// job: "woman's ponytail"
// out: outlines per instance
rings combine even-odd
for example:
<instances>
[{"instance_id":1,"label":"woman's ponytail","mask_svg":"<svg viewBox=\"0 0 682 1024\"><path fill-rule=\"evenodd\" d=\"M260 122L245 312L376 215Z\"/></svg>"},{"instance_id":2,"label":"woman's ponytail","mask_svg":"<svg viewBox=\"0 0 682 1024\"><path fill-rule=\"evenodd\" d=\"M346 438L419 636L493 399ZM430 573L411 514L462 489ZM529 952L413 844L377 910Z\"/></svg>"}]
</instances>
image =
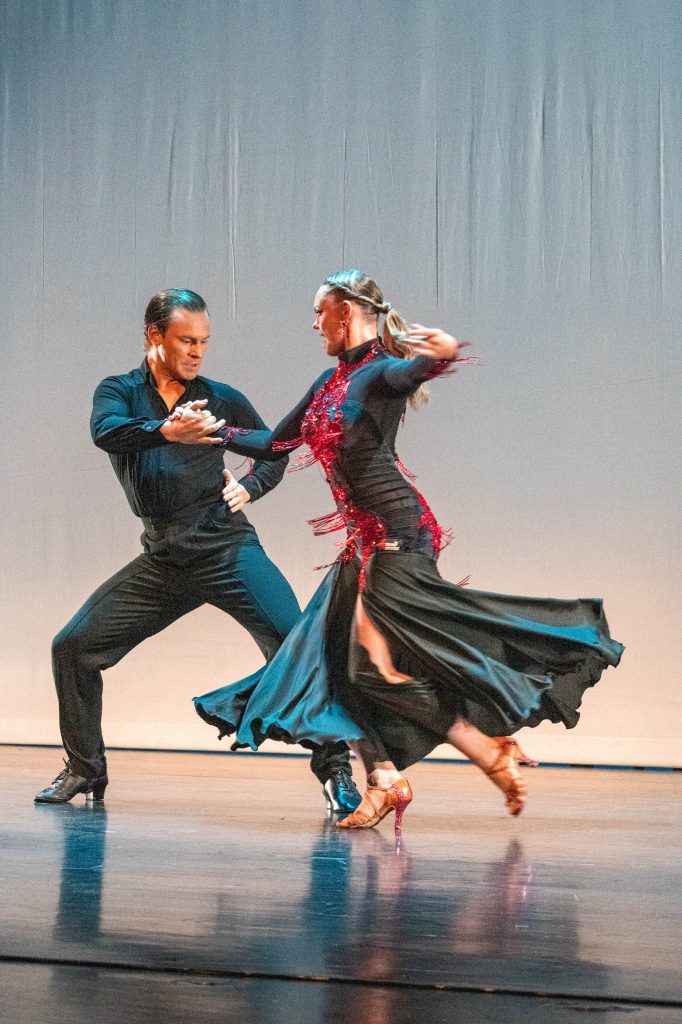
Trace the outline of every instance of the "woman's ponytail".
<instances>
[{"instance_id":1,"label":"woman's ponytail","mask_svg":"<svg viewBox=\"0 0 682 1024\"><path fill-rule=\"evenodd\" d=\"M411 357L411 350L406 339L409 328L407 323L396 309L388 304L389 308L385 313L385 318L382 338L384 346L391 356L403 359ZM430 394L428 384L424 383L408 398L409 405L415 409L429 401Z\"/></svg>"}]
</instances>

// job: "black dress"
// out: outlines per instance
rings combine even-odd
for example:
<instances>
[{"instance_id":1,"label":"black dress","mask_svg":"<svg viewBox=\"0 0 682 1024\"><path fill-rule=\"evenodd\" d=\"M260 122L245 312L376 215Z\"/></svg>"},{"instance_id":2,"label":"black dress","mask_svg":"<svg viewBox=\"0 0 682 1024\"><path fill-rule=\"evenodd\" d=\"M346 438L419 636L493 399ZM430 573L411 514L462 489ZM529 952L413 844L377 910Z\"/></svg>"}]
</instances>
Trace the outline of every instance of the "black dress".
<instances>
[{"instance_id":1,"label":"black dress","mask_svg":"<svg viewBox=\"0 0 682 1024\"><path fill-rule=\"evenodd\" d=\"M392 760L400 770L420 759L445 739L448 730L460 714L488 735L505 735L547 719L573 728L585 688L596 683L605 667L619 663L623 647L611 638L600 600L525 598L483 592L445 582L436 569L437 554L447 540L427 504L408 477L395 452L395 439L408 396L425 380L448 370L451 364L422 357L402 361L389 355L377 339L343 354L337 369L326 371L273 431L223 428L224 444L232 451L261 459L280 458L282 453L307 443L310 453L298 463L319 462L330 485L338 511L311 522L317 534L346 528L346 544L274 660L250 677L194 699L197 712L224 735L236 733L234 746L257 746L267 737L311 746L337 739L369 739L379 760ZM395 668L411 680L398 684L385 682L351 634L358 590L367 615L387 640Z\"/></svg>"}]
</instances>

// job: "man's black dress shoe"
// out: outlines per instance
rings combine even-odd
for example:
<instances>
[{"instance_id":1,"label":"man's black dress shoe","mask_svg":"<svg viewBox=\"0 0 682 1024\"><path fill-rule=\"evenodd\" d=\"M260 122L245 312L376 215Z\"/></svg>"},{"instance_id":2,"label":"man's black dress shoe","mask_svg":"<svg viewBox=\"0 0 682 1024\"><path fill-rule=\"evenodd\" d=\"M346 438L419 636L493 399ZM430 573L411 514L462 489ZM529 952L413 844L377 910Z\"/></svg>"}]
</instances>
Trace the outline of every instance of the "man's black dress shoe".
<instances>
[{"instance_id":1,"label":"man's black dress shoe","mask_svg":"<svg viewBox=\"0 0 682 1024\"><path fill-rule=\"evenodd\" d=\"M48 803L66 803L79 794L84 794L87 798L90 794L94 800L103 800L104 792L108 783L108 778L106 773L95 778L86 778L74 772L69 763L65 761L65 767L58 775L51 784L35 796L34 801Z\"/></svg>"},{"instance_id":2,"label":"man's black dress shoe","mask_svg":"<svg viewBox=\"0 0 682 1024\"><path fill-rule=\"evenodd\" d=\"M361 795L356 787L350 772L342 769L333 769L329 778L324 784L323 789L328 809L333 812L342 812L346 813L354 811L361 802Z\"/></svg>"}]
</instances>

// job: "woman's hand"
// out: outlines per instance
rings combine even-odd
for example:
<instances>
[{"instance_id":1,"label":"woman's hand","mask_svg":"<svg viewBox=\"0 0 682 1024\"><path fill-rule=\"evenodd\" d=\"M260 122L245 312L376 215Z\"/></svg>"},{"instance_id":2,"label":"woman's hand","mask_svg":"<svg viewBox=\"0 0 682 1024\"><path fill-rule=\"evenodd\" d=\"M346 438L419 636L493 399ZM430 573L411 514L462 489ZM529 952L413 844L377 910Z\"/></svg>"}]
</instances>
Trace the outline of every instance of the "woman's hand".
<instances>
[{"instance_id":1,"label":"woman's hand","mask_svg":"<svg viewBox=\"0 0 682 1024\"><path fill-rule=\"evenodd\" d=\"M412 350L413 355L421 355L438 360L453 360L457 358L459 348L466 343L460 343L452 336L437 328L429 328L416 323L410 325L410 329L406 335L406 339Z\"/></svg>"}]
</instances>

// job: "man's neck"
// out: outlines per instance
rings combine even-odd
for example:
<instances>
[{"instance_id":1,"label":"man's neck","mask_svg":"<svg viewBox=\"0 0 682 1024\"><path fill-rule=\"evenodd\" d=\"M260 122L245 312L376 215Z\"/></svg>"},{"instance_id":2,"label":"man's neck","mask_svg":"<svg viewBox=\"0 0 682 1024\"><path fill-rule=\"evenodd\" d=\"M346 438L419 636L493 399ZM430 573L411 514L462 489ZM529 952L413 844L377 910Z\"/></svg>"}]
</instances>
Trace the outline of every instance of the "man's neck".
<instances>
[{"instance_id":1,"label":"man's neck","mask_svg":"<svg viewBox=\"0 0 682 1024\"><path fill-rule=\"evenodd\" d=\"M155 381L158 392L169 410L171 409L177 400L186 390L186 383L170 375L165 366L151 351L147 356L147 362L151 373Z\"/></svg>"}]
</instances>

